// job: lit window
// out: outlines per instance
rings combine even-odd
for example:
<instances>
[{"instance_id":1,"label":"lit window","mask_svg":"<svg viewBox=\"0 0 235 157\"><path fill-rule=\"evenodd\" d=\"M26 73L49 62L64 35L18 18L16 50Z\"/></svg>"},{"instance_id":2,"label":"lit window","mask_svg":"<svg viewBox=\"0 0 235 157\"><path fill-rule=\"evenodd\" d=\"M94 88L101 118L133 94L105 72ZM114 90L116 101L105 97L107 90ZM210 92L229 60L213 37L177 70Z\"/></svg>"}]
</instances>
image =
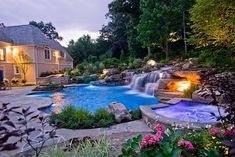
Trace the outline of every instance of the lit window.
<instances>
[{"instance_id":1,"label":"lit window","mask_svg":"<svg viewBox=\"0 0 235 157\"><path fill-rule=\"evenodd\" d=\"M45 59L50 60L51 58L51 52L49 48L47 46L45 49Z\"/></svg>"},{"instance_id":2,"label":"lit window","mask_svg":"<svg viewBox=\"0 0 235 157\"><path fill-rule=\"evenodd\" d=\"M14 69L15 75L19 75L20 73L20 68L18 66L14 66Z\"/></svg>"},{"instance_id":3,"label":"lit window","mask_svg":"<svg viewBox=\"0 0 235 157\"><path fill-rule=\"evenodd\" d=\"M6 54L3 48L2 50L0 47L0 61L5 61L6 59Z\"/></svg>"}]
</instances>

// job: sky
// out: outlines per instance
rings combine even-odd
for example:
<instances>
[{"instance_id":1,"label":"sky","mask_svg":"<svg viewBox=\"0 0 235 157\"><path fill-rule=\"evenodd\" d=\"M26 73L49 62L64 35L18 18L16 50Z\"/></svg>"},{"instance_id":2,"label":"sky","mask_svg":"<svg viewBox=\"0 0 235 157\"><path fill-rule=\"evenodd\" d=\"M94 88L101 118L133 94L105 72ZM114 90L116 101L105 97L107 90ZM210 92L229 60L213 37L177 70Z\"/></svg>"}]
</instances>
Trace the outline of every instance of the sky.
<instances>
[{"instance_id":1,"label":"sky","mask_svg":"<svg viewBox=\"0 0 235 157\"><path fill-rule=\"evenodd\" d=\"M68 42L72 39L76 40L85 34L89 34L93 39L97 38L99 34L99 30L101 29L103 24L107 24L108 20L106 19L105 15L108 11L108 4L113 0L0 0L0 7L1 5L0 14L0 23L4 23L5 26L9 26L27 24L33 20L39 22L39 21L50 22L55 26L57 31L64 39L60 42L63 46L67 46Z\"/></svg>"}]
</instances>

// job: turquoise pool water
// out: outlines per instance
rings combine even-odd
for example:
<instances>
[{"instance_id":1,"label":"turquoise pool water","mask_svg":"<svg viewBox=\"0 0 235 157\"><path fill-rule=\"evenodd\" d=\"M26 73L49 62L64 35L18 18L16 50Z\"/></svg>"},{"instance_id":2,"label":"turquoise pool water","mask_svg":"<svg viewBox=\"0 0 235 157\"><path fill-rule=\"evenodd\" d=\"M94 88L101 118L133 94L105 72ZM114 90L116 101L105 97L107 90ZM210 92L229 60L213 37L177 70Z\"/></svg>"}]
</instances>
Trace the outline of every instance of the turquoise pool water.
<instances>
[{"instance_id":1,"label":"turquoise pool water","mask_svg":"<svg viewBox=\"0 0 235 157\"><path fill-rule=\"evenodd\" d=\"M27 96L34 97L52 97L55 104L50 107L43 110L45 112L52 112L50 111L58 112L62 109L69 104L73 105L74 106L78 109L80 108L84 108L92 112L96 111L97 109L107 107L110 103L115 102L119 102L124 104L127 108L128 109L136 109L141 105L147 105L154 104L158 103L156 97L150 96L147 95L143 93L125 86L101 86L85 85L87 86L74 87L70 87L66 88L59 92L55 93L51 92L34 94L27 95Z\"/></svg>"},{"instance_id":2,"label":"turquoise pool water","mask_svg":"<svg viewBox=\"0 0 235 157\"><path fill-rule=\"evenodd\" d=\"M183 121L192 122L209 123L218 121L216 117L218 117L219 115L219 114L217 106L214 106L202 103L190 101L183 100L173 105L168 107L164 107L158 108L153 109L156 113L162 115L166 117ZM225 113L223 108L220 108L220 111L223 116ZM213 117L211 113L213 113L217 116L215 117L214 116Z\"/></svg>"}]
</instances>

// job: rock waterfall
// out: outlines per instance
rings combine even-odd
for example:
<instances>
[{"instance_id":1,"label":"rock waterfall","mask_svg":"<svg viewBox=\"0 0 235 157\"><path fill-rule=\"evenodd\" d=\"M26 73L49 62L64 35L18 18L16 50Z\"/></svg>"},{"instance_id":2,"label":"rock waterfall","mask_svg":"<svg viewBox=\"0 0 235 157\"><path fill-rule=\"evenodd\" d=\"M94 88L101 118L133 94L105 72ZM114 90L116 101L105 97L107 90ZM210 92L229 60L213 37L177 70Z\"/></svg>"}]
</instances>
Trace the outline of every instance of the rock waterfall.
<instances>
[{"instance_id":1,"label":"rock waterfall","mask_svg":"<svg viewBox=\"0 0 235 157\"><path fill-rule=\"evenodd\" d=\"M158 89L160 81L163 79L167 79L171 78L171 74L168 71L169 67L168 69L164 68L166 69L157 70L149 73L139 74L137 74L133 75L130 85L130 87L134 88L135 89L143 91L147 94L150 95L154 95L155 91Z\"/></svg>"}]
</instances>

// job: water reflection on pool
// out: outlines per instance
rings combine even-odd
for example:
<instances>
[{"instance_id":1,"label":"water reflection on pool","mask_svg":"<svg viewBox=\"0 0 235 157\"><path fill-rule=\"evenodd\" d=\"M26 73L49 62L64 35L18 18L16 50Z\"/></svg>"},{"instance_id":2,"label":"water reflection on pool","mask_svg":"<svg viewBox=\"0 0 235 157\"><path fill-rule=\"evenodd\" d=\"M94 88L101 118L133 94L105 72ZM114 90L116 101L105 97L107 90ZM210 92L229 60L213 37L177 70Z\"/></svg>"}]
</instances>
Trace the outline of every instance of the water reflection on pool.
<instances>
[{"instance_id":1,"label":"water reflection on pool","mask_svg":"<svg viewBox=\"0 0 235 157\"><path fill-rule=\"evenodd\" d=\"M52 92L32 94L31 94L27 96L34 97L52 97L55 105L52 106L43 110L45 112L49 112L53 111L57 113L61 111L66 105L70 104L76 107L77 108L84 108L92 112L96 111L97 109L107 107L110 103L115 102L119 102L124 104L127 108L128 109L135 109L142 105L158 104L156 97L150 96L138 91L132 89L126 86L98 86L88 85L86 86L74 87L70 87L66 88L61 91L56 93Z\"/></svg>"}]
</instances>

